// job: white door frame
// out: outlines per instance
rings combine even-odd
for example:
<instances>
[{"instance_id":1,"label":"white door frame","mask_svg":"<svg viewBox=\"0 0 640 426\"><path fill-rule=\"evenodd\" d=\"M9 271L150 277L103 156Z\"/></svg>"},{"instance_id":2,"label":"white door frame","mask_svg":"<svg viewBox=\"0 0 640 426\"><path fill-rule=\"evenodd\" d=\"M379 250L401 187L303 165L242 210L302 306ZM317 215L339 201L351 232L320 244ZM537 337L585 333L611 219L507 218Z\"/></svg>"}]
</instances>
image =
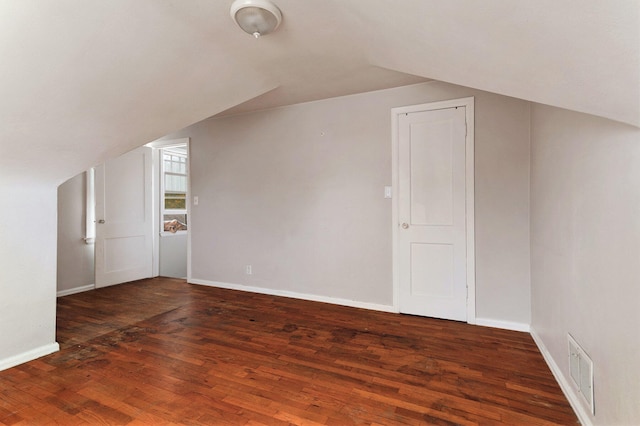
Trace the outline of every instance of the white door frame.
<instances>
[{"instance_id":1,"label":"white door frame","mask_svg":"<svg viewBox=\"0 0 640 426\"><path fill-rule=\"evenodd\" d=\"M399 129L398 121L401 114L458 107L465 107L467 128L465 146L465 160L466 180L465 184L466 230L466 271L467 293L467 323L476 324L476 318L475 261L475 239L474 225L475 221L474 200L474 97L465 98L400 107L391 108L392 130L392 190L394 195L392 205L392 226L393 306L395 312L400 312L399 298L400 294L398 233L400 228L399 217Z\"/></svg>"}]
</instances>

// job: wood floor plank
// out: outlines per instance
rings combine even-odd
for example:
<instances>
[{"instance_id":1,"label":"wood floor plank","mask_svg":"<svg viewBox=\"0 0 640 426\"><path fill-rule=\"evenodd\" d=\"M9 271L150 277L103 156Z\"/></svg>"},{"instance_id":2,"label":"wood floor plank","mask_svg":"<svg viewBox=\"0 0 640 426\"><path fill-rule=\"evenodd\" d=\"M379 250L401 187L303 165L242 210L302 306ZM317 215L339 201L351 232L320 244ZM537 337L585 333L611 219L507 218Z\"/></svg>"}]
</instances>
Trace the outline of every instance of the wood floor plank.
<instances>
[{"instance_id":1,"label":"wood floor plank","mask_svg":"<svg viewBox=\"0 0 640 426\"><path fill-rule=\"evenodd\" d=\"M529 334L474 326L457 322L365 310L314 302L186 284L183 280L155 278L58 298L57 338L62 351L0 373L0 425L168 424L217 425L520 425L575 425L578 421Z\"/></svg>"}]
</instances>

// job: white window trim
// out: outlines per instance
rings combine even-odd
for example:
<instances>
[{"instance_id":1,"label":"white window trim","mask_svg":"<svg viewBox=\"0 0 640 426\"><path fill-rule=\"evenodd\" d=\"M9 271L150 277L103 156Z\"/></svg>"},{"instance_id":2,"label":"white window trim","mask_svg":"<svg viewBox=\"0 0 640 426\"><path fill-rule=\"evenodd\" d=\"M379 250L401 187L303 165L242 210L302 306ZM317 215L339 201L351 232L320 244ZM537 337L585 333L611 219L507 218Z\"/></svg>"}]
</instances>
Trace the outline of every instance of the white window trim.
<instances>
[{"instance_id":1,"label":"white window trim","mask_svg":"<svg viewBox=\"0 0 640 426\"><path fill-rule=\"evenodd\" d=\"M93 167L85 172L86 195L85 216L85 235L84 240L86 244L90 245L95 243L96 232L95 225L95 171Z\"/></svg>"}]
</instances>

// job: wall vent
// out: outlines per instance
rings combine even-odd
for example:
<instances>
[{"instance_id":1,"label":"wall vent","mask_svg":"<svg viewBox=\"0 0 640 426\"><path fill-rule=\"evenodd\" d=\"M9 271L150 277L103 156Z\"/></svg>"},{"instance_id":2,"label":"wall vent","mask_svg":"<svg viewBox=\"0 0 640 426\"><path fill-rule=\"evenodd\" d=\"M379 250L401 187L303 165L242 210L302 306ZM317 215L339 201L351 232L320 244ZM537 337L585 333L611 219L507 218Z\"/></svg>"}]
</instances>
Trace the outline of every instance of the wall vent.
<instances>
[{"instance_id":1,"label":"wall vent","mask_svg":"<svg viewBox=\"0 0 640 426\"><path fill-rule=\"evenodd\" d=\"M593 362L589 356L570 334L568 334L569 362L570 375L579 392L589 408L592 414L595 414L594 399Z\"/></svg>"}]
</instances>

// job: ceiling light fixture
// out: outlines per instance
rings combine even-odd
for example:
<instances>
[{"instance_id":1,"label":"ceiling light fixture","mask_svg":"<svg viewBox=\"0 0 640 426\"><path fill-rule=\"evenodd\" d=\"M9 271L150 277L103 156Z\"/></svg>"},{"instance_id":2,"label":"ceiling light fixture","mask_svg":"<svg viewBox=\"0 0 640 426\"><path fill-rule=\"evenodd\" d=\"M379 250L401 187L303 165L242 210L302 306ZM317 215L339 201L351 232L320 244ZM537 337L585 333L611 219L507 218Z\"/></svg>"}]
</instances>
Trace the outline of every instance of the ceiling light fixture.
<instances>
[{"instance_id":1,"label":"ceiling light fixture","mask_svg":"<svg viewBox=\"0 0 640 426\"><path fill-rule=\"evenodd\" d=\"M235 0L231 6L230 13L233 20L238 24L241 29L257 38L263 35L266 35L277 29L282 19L282 15L278 7L269 0Z\"/></svg>"}]
</instances>

